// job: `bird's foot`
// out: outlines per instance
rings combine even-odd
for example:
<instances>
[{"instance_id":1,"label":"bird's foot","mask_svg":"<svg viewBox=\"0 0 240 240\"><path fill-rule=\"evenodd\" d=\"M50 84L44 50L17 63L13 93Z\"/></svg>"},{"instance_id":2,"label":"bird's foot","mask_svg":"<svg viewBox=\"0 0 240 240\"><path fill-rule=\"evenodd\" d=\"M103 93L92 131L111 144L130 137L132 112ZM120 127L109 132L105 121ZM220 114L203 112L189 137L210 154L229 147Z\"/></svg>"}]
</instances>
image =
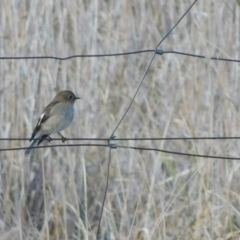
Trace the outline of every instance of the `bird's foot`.
<instances>
[{"instance_id":1,"label":"bird's foot","mask_svg":"<svg viewBox=\"0 0 240 240\"><path fill-rule=\"evenodd\" d=\"M60 132L57 133L61 136L63 144L65 141L67 141L67 137L66 139Z\"/></svg>"},{"instance_id":2,"label":"bird's foot","mask_svg":"<svg viewBox=\"0 0 240 240\"><path fill-rule=\"evenodd\" d=\"M63 135L62 137L62 142L65 143L63 142L67 141L67 137L66 139Z\"/></svg>"},{"instance_id":3,"label":"bird's foot","mask_svg":"<svg viewBox=\"0 0 240 240\"><path fill-rule=\"evenodd\" d=\"M47 138L47 141L50 142L52 141L52 137L51 139L50 134Z\"/></svg>"}]
</instances>

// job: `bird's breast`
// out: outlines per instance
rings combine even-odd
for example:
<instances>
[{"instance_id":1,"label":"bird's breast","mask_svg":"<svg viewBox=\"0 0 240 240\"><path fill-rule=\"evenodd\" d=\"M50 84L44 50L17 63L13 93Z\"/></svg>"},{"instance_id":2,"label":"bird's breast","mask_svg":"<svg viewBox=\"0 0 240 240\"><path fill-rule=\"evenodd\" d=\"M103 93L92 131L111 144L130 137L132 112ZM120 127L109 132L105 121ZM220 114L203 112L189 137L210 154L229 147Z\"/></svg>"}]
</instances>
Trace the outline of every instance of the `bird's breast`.
<instances>
[{"instance_id":1,"label":"bird's breast","mask_svg":"<svg viewBox=\"0 0 240 240\"><path fill-rule=\"evenodd\" d=\"M42 131L47 134L56 133L61 131L68 127L71 123L73 119L74 115L74 109L72 104L66 104L62 103L64 104L58 104L54 110L50 113L50 117L44 123L42 127Z\"/></svg>"}]
</instances>

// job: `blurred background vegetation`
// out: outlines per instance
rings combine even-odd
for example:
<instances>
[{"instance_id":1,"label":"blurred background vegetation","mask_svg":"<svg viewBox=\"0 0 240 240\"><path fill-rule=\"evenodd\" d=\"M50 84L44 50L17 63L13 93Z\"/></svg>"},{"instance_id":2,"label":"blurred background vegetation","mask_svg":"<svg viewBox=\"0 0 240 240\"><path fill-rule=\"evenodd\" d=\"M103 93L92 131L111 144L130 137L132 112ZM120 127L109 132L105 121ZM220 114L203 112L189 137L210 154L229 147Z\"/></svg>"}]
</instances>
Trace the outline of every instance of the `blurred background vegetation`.
<instances>
[{"instance_id":1,"label":"blurred background vegetation","mask_svg":"<svg viewBox=\"0 0 240 240\"><path fill-rule=\"evenodd\" d=\"M240 187L239 162L235 161L179 156L150 151L138 151L127 149L113 149L111 161L109 187L101 227L101 239L170 239L240 239L239 191ZM35 150L33 155L26 158L23 151L0 152L0 240L11 239L95 239L106 181L108 149L93 147L59 147ZM45 55L64 57L77 54L98 54L153 49L191 4L189 0L147 1L77 0L61 1L43 0L1 0L0 5L0 56L41 56ZM98 58L77 58L66 61L44 59L40 60L0 60L0 138L29 137L44 106L61 90L69 89L83 99L75 104L75 121L62 133L67 137L109 137L128 105L153 53L135 55ZM239 111L239 79L240 71L238 63L206 60L171 54L156 57L130 110L115 134L118 137L181 137L240 136ZM173 50L210 56L240 59L240 16L239 1L232 0L226 1L202 0L197 3L160 47L165 50ZM201 141L175 141L117 142L122 145L154 147L172 151L221 156L240 157L239 140L205 140ZM1 148L26 147L29 141L1 141ZM57 144L62 142L51 142L44 145Z\"/></svg>"}]
</instances>

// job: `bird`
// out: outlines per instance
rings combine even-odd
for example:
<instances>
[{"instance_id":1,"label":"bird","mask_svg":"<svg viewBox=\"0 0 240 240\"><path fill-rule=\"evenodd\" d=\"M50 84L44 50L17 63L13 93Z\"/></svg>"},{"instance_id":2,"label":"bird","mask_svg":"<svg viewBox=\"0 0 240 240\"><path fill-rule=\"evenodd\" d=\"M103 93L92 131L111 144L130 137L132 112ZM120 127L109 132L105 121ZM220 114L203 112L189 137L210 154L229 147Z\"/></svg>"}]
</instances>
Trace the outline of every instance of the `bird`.
<instances>
[{"instance_id":1,"label":"bird","mask_svg":"<svg viewBox=\"0 0 240 240\"><path fill-rule=\"evenodd\" d=\"M68 90L64 90L59 92L54 98L45 108L40 116L34 129L30 139L31 143L29 147L26 149L25 153L26 157L31 151L33 147L37 146L46 139L50 142L52 140L50 135L54 133L58 133L62 138L62 142L66 141L66 138L59 132L66 128L70 125L74 117L74 104L76 100L81 99L80 97L76 97L73 92Z\"/></svg>"}]
</instances>

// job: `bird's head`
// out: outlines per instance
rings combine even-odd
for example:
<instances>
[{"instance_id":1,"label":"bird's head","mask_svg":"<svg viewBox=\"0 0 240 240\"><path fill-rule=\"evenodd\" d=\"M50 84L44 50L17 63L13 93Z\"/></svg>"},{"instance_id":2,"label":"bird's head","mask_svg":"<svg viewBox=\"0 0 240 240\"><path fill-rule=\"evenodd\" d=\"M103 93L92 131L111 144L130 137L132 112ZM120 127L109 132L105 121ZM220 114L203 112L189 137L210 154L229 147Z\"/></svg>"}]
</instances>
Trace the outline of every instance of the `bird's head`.
<instances>
[{"instance_id":1,"label":"bird's head","mask_svg":"<svg viewBox=\"0 0 240 240\"><path fill-rule=\"evenodd\" d=\"M77 99L82 99L80 98L75 96L75 95L72 91L66 90L64 91L62 91L58 93L55 97L55 100L62 102L69 102L73 104Z\"/></svg>"}]
</instances>

